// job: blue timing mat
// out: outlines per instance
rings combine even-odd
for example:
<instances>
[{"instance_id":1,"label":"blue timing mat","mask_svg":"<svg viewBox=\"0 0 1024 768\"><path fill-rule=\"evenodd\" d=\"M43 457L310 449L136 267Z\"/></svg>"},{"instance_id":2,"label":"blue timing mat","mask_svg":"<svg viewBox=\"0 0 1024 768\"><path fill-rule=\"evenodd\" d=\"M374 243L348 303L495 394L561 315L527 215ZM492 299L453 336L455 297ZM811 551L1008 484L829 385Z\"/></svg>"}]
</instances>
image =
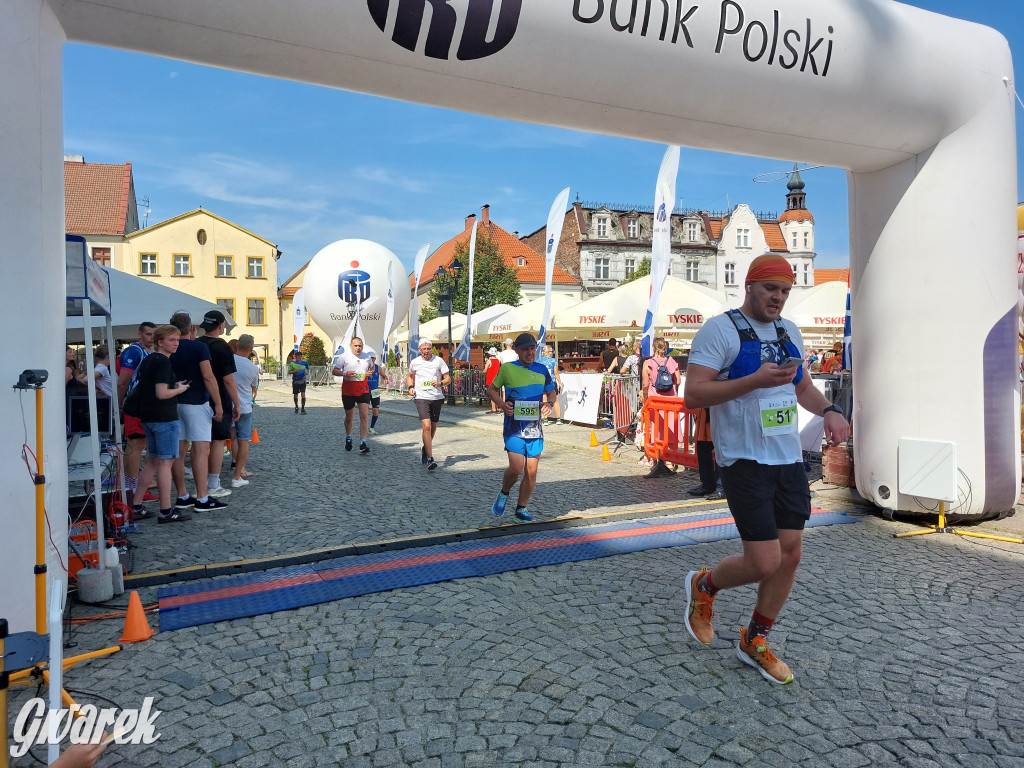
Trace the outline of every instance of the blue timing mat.
<instances>
[{"instance_id":1,"label":"blue timing mat","mask_svg":"<svg viewBox=\"0 0 1024 768\"><path fill-rule=\"evenodd\" d=\"M635 520L619 523L522 534L501 539L473 540L435 546L338 558L320 562L211 581L194 582L161 589L158 594L161 631L257 615L366 594L457 579L655 549L738 538L738 532L727 509L703 514ZM806 527L853 523L857 521L842 513L814 509Z\"/></svg>"}]
</instances>

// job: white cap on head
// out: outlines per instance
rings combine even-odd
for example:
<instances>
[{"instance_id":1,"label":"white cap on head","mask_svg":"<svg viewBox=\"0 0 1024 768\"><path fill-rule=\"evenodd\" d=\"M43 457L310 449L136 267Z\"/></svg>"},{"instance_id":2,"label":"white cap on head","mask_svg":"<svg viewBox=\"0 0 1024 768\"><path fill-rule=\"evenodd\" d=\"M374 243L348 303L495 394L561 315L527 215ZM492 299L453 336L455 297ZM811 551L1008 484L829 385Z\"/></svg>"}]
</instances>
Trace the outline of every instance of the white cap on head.
<instances>
[{"instance_id":1,"label":"white cap on head","mask_svg":"<svg viewBox=\"0 0 1024 768\"><path fill-rule=\"evenodd\" d=\"M510 338L506 338L504 342L505 347L506 346L512 346L513 342L514 341Z\"/></svg>"},{"instance_id":2,"label":"white cap on head","mask_svg":"<svg viewBox=\"0 0 1024 768\"><path fill-rule=\"evenodd\" d=\"M492 347L488 349L487 354L492 355L496 355L498 354L498 350L494 347L492 345Z\"/></svg>"}]
</instances>

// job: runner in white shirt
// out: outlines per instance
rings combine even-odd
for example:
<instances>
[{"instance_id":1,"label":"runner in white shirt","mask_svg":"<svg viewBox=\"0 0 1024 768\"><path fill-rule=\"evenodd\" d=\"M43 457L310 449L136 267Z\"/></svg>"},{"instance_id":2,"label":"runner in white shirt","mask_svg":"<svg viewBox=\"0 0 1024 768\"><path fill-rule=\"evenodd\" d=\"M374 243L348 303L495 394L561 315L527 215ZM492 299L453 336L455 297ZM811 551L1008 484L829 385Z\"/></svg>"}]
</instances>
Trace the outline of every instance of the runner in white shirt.
<instances>
[{"instance_id":1,"label":"runner in white shirt","mask_svg":"<svg viewBox=\"0 0 1024 768\"><path fill-rule=\"evenodd\" d=\"M352 429L355 408L358 404L360 418L360 454L369 454L369 448L366 442L368 428L371 397L368 382L368 375L371 362L369 355L363 352L363 339L354 336L349 343L349 349L333 359L333 375L343 377L342 398L345 411L346 451L352 451Z\"/></svg>"},{"instance_id":2,"label":"runner in white shirt","mask_svg":"<svg viewBox=\"0 0 1024 768\"><path fill-rule=\"evenodd\" d=\"M444 389L450 382L449 368L442 359L432 354L432 343L424 339L419 346L419 356L410 363L407 379L408 392L414 399L422 427L422 438L421 461L431 471L436 469L437 465L433 458L432 441L436 431L444 398Z\"/></svg>"}]
</instances>

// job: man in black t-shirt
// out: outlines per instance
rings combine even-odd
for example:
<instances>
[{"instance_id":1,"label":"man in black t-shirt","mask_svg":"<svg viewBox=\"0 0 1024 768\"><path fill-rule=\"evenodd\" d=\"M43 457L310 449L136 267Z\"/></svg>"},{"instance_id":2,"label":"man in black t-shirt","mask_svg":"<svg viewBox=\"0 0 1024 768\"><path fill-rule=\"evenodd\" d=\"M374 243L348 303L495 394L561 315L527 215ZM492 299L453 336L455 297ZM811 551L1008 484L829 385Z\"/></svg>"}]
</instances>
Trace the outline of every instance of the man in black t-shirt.
<instances>
[{"instance_id":1,"label":"man in black t-shirt","mask_svg":"<svg viewBox=\"0 0 1024 768\"><path fill-rule=\"evenodd\" d=\"M189 313L179 312L171 317L170 323L179 329L181 337L177 351L171 355L170 360L178 380L190 382L190 389L178 397L178 412L181 425L179 456L171 470L178 496L175 509L194 508L197 512L224 508L225 504L208 496L208 472L211 440L212 422L223 415L221 395L212 371L210 353L206 345L194 339L194 329ZM185 486L184 457L191 441L191 460L196 489L196 496L189 495Z\"/></svg>"},{"instance_id":2,"label":"man in black t-shirt","mask_svg":"<svg viewBox=\"0 0 1024 768\"><path fill-rule=\"evenodd\" d=\"M610 339L608 343L608 348L601 353L602 368L601 366L601 371L606 373L618 356L618 351L617 344L615 339Z\"/></svg>"},{"instance_id":3,"label":"man in black t-shirt","mask_svg":"<svg viewBox=\"0 0 1024 768\"><path fill-rule=\"evenodd\" d=\"M202 322L199 326L206 334L196 340L206 345L210 354L212 371L218 385L221 403L225 406L222 418L213 420L209 464L209 495L215 497L229 496L231 491L221 485L220 474L223 463L225 441L229 440L232 423L238 420L241 412L237 389L234 379L236 369L233 352L230 347L221 337L225 331L226 319L222 312L214 309L205 314ZM229 402L232 404L230 410L226 407Z\"/></svg>"}]
</instances>

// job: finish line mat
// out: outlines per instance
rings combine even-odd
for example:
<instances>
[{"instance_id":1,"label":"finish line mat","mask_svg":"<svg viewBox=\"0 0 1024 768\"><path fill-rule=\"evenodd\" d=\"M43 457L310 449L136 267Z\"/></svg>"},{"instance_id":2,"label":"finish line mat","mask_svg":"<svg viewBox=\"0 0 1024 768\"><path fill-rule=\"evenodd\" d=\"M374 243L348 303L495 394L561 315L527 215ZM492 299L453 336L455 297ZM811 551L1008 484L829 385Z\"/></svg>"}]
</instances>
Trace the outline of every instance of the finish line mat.
<instances>
[{"instance_id":1,"label":"finish line mat","mask_svg":"<svg viewBox=\"0 0 1024 768\"><path fill-rule=\"evenodd\" d=\"M725 510L703 514L656 518L578 528L524 533L498 544L494 539L468 541L420 548L345 557L212 581L186 583L159 590L159 623L162 631L258 615L372 593L451 580L661 548L681 546L739 538L732 516ZM814 508L807 528L858 522L846 514Z\"/></svg>"}]
</instances>

